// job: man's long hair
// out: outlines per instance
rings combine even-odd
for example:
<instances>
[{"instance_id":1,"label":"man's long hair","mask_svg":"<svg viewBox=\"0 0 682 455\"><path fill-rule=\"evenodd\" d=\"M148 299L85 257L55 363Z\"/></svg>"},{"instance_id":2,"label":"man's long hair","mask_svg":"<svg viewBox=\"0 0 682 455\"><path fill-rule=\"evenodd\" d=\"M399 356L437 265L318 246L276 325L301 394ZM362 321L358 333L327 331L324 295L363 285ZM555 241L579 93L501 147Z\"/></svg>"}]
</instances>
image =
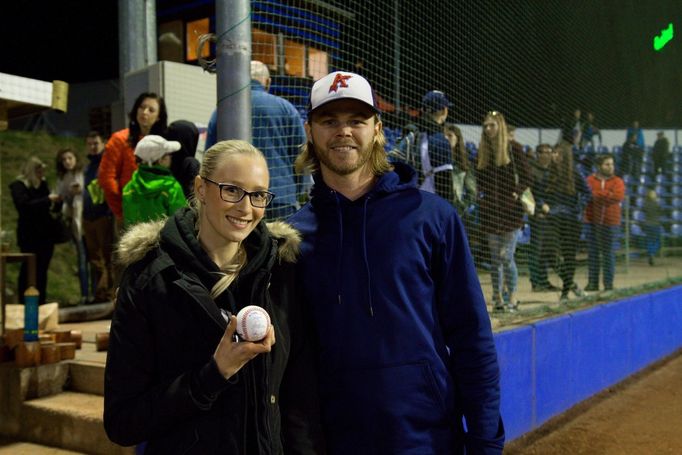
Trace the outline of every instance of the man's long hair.
<instances>
[{"instance_id":1,"label":"man's long hair","mask_svg":"<svg viewBox=\"0 0 682 455\"><path fill-rule=\"evenodd\" d=\"M373 175L378 176L390 171L392 167L388 161L386 152L384 148L386 141L383 129L380 129L378 133L374 136L374 141L368 162ZM301 151L295 161L295 169L297 173L302 174L310 173L314 174L320 172L320 162L315 150L314 144L308 140L302 147ZM378 115L374 115L375 126L380 121Z\"/></svg>"}]
</instances>

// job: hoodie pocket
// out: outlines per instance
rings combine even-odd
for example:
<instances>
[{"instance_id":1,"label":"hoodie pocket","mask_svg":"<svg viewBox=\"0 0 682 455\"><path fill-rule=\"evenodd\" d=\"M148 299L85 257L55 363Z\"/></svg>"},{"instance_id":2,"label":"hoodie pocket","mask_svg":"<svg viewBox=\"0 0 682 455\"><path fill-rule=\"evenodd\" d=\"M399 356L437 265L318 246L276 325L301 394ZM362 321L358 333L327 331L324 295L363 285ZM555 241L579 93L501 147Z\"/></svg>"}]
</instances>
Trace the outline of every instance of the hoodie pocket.
<instances>
[{"instance_id":1,"label":"hoodie pocket","mask_svg":"<svg viewBox=\"0 0 682 455\"><path fill-rule=\"evenodd\" d=\"M347 440L358 440L368 442L375 437L385 440L393 440L399 446L414 444L419 445L425 437L428 441L434 437L433 433L448 427L451 423L444 396L430 365L425 362L391 365L375 368L339 372L328 382L323 399L326 424L333 426L335 435Z\"/></svg>"}]
</instances>

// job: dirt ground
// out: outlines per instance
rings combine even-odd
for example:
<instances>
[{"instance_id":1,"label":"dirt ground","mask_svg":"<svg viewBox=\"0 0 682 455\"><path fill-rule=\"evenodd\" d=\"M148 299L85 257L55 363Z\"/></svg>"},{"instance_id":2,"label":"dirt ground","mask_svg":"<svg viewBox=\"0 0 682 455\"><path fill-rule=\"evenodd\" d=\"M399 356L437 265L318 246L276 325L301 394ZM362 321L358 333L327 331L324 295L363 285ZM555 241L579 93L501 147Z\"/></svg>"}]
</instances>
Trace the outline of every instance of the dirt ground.
<instances>
[{"instance_id":1,"label":"dirt ground","mask_svg":"<svg viewBox=\"0 0 682 455\"><path fill-rule=\"evenodd\" d=\"M682 349L674 355L664 360L587 400L563 414L552 419L536 430L508 444L505 453L510 455L521 454L541 455L552 454L564 455L586 454L613 455L642 454L682 454Z\"/></svg>"}]
</instances>

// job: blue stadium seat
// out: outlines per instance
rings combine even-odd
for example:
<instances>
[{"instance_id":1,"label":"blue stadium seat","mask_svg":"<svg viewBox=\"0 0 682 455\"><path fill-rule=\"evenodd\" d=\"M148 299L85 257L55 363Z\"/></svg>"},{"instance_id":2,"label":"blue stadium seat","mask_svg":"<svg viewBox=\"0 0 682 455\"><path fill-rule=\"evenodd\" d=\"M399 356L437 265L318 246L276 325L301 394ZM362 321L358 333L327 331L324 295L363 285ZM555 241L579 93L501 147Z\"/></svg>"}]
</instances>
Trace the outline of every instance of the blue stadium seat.
<instances>
[{"instance_id":1,"label":"blue stadium seat","mask_svg":"<svg viewBox=\"0 0 682 455\"><path fill-rule=\"evenodd\" d=\"M671 220L676 223L682 223L682 210L676 209L671 212Z\"/></svg>"},{"instance_id":2,"label":"blue stadium seat","mask_svg":"<svg viewBox=\"0 0 682 455\"><path fill-rule=\"evenodd\" d=\"M662 173L663 174L660 174L656 175L655 180L657 184L669 184L670 182L670 180L667 175Z\"/></svg>"},{"instance_id":3,"label":"blue stadium seat","mask_svg":"<svg viewBox=\"0 0 682 455\"><path fill-rule=\"evenodd\" d=\"M682 224L673 224L671 227L671 231L670 233L672 237L682 237Z\"/></svg>"},{"instance_id":4,"label":"blue stadium seat","mask_svg":"<svg viewBox=\"0 0 682 455\"><path fill-rule=\"evenodd\" d=\"M642 185L640 185L637 189L637 195L640 196L646 196L646 191L647 193L648 189L646 186Z\"/></svg>"},{"instance_id":5,"label":"blue stadium seat","mask_svg":"<svg viewBox=\"0 0 682 455\"><path fill-rule=\"evenodd\" d=\"M634 182L633 178L630 175L626 174L625 174L622 178L626 186L628 187L632 186L632 185Z\"/></svg>"},{"instance_id":6,"label":"blue stadium seat","mask_svg":"<svg viewBox=\"0 0 682 455\"><path fill-rule=\"evenodd\" d=\"M682 185L673 185L671 188L671 194L676 197L682 197Z\"/></svg>"},{"instance_id":7,"label":"blue stadium seat","mask_svg":"<svg viewBox=\"0 0 682 455\"><path fill-rule=\"evenodd\" d=\"M606 153L610 152L609 151L608 147L604 146L599 146L597 150L597 152L601 154Z\"/></svg>"},{"instance_id":8,"label":"blue stadium seat","mask_svg":"<svg viewBox=\"0 0 682 455\"><path fill-rule=\"evenodd\" d=\"M637 224L632 224L630 227L630 231L631 235L641 237L639 236L644 236L644 233L641 227Z\"/></svg>"},{"instance_id":9,"label":"blue stadium seat","mask_svg":"<svg viewBox=\"0 0 682 455\"><path fill-rule=\"evenodd\" d=\"M682 184L682 175L679 173L675 173L672 177L672 183L679 185Z\"/></svg>"},{"instance_id":10,"label":"blue stadium seat","mask_svg":"<svg viewBox=\"0 0 682 455\"><path fill-rule=\"evenodd\" d=\"M645 220L645 215L643 211L641 210L634 210L632 213L632 219L638 222L644 222Z\"/></svg>"},{"instance_id":11,"label":"blue stadium seat","mask_svg":"<svg viewBox=\"0 0 682 455\"><path fill-rule=\"evenodd\" d=\"M671 207L674 209L682 209L682 198L678 197L674 197L671 202Z\"/></svg>"},{"instance_id":12,"label":"blue stadium seat","mask_svg":"<svg viewBox=\"0 0 682 455\"><path fill-rule=\"evenodd\" d=\"M649 175L643 174L641 176L640 174L639 183L642 185L651 185L652 183L652 179Z\"/></svg>"},{"instance_id":13,"label":"blue stadium seat","mask_svg":"<svg viewBox=\"0 0 682 455\"><path fill-rule=\"evenodd\" d=\"M635 207L638 209L642 209L644 205L645 198L640 196L635 199Z\"/></svg>"}]
</instances>

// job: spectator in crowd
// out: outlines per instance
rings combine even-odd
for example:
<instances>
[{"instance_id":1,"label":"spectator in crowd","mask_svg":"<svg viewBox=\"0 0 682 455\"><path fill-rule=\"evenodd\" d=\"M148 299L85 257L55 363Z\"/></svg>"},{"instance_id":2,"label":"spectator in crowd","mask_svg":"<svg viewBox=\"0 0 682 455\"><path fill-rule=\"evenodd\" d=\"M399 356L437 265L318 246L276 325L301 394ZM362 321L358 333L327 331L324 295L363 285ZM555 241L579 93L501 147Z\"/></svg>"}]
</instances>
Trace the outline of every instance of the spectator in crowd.
<instances>
[{"instance_id":1,"label":"spectator in crowd","mask_svg":"<svg viewBox=\"0 0 682 455\"><path fill-rule=\"evenodd\" d=\"M167 220L137 224L124 234L118 252L126 267L118 293L113 319L105 376L104 428L112 441L127 446L147 441L146 453L321 454L319 415L312 356L295 287L294 264L300 240L297 232L283 222L267 225L262 221L266 207L271 200L267 165L263 154L248 143L237 140L220 142L205 152L195 186L193 206L181 209ZM237 312L247 305L262 306L272 319L264 339L250 342L236 337Z\"/></svg>"},{"instance_id":2,"label":"spectator in crowd","mask_svg":"<svg viewBox=\"0 0 682 455\"><path fill-rule=\"evenodd\" d=\"M389 164L384 150L385 140L379 116L368 80L354 73L333 72L314 83L306 128L308 141L296 161L297 171L311 170L315 180L310 202L290 219L303 235L299 268L305 303L310 306L315 324L325 437L329 454L464 453L502 453L504 432L499 411L499 373L489 317L461 222L453 206L437 196L417 190L415 170L402 163Z\"/></svg>"},{"instance_id":3,"label":"spectator in crowd","mask_svg":"<svg viewBox=\"0 0 682 455\"><path fill-rule=\"evenodd\" d=\"M590 145L593 149L595 146L595 137L599 137L599 144L601 145L602 140L601 135L601 131L595 124L594 114L592 112L588 112L585 121L582 126L582 137L581 146L584 147Z\"/></svg>"},{"instance_id":4,"label":"spectator in crowd","mask_svg":"<svg viewBox=\"0 0 682 455\"><path fill-rule=\"evenodd\" d=\"M418 118L416 123L405 126L405 133L392 157L395 162L403 162L413 167L418 172L420 189L436 194L453 203L455 199L453 192L453 168L451 147L443 132L443 127L448 116L450 103L443 91L433 90L425 94L422 100L422 115Z\"/></svg>"},{"instance_id":5,"label":"spectator in crowd","mask_svg":"<svg viewBox=\"0 0 682 455\"><path fill-rule=\"evenodd\" d=\"M78 160L74 151L69 148L58 150L56 157L56 166L57 178L56 191L61 197L63 202L62 207L63 216L71 227L71 241L75 247L81 296L80 303L84 304L88 302L90 289L88 265L85 244L83 238L82 220L84 181L83 166Z\"/></svg>"},{"instance_id":6,"label":"spectator in crowd","mask_svg":"<svg viewBox=\"0 0 682 455\"><path fill-rule=\"evenodd\" d=\"M307 193L302 177L294 174L294 162L300 147L305 141L305 134L300 114L291 103L280 97L268 93L271 82L268 66L254 59L251 63L252 139L252 144L265 154L270 172L272 190L278 195L266 212L266 219L287 218L299 208L298 198ZM206 145L207 149L217 141L217 112L214 111L208 125Z\"/></svg>"},{"instance_id":7,"label":"spectator in crowd","mask_svg":"<svg viewBox=\"0 0 682 455\"><path fill-rule=\"evenodd\" d=\"M637 144L637 135L633 132L629 137L627 142L623 145L622 152L622 167L620 175L630 175L634 180L638 180L640 176L644 153L644 150Z\"/></svg>"},{"instance_id":8,"label":"spectator in crowd","mask_svg":"<svg viewBox=\"0 0 682 455\"><path fill-rule=\"evenodd\" d=\"M177 141L168 141L161 136L153 135L147 135L138 142L134 153L139 162L139 166L123 189L123 204L124 226L127 228L140 222L156 220L171 216L178 209L185 206L187 202L182 188L171 172L171 154L178 152L181 148L181 144Z\"/></svg>"},{"instance_id":9,"label":"spectator in crowd","mask_svg":"<svg viewBox=\"0 0 682 455\"><path fill-rule=\"evenodd\" d=\"M604 290L612 290L615 271L614 237L621 223L621 204L625 196L625 186L623 180L615 174L614 160L612 154L601 154L596 159L597 172L587 177L587 183L591 190L592 197L585 210L585 220L588 225L588 284L584 290L589 291L599 291L600 271L603 275Z\"/></svg>"},{"instance_id":10,"label":"spectator in crowd","mask_svg":"<svg viewBox=\"0 0 682 455\"><path fill-rule=\"evenodd\" d=\"M516 311L518 304L516 295L517 289L518 273L514 257L518 235L523 225L524 212L519 197L531 184L531 176L523 150L509 141L506 122L501 112L493 111L487 114L484 120L482 134L478 152L478 174L477 181L479 193L480 217L481 228L487 235L492 265L492 302L496 311Z\"/></svg>"},{"instance_id":11,"label":"spectator in crowd","mask_svg":"<svg viewBox=\"0 0 682 455\"><path fill-rule=\"evenodd\" d=\"M542 143L536 147L537 160L529 161L532 179L531 188L536 201L536 211L534 215L528 218L530 226L529 273L533 292L559 291L559 288L550 283L548 276L548 267L553 264L553 260L555 256L555 241L548 216L550 209L547 201L550 172L554 151L550 144Z\"/></svg>"},{"instance_id":12,"label":"spectator in crowd","mask_svg":"<svg viewBox=\"0 0 682 455\"><path fill-rule=\"evenodd\" d=\"M582 226L581 219L583 210L590 199L590 190L587 185L584 178L574 164L572 150L568 144L562 143L555 146L549 175L545 205L548 205L551 235L558 243L557 253L558 253L557 269L562 282L560 302L568 303L570 291L578 297L584 297L584 292L574 281L576 265L576 255Z\"/></svg>"},{"instance_id":13,"label":"spectator in crowd","mask_svg":"<svg viewBox=\"0 0 682 455\"><path fill-rule=\"evenodd\" d=\"M657 138L654 144L652 155L654 170L656 174L664 173L670 161L670 144L668 139L662 130L657 133Z\"/></svg>"},{"instance_id":14,"label":"spectator in crowd","mask_svg":"<svg viewBox=\"0 0 682 455\"><path fill-rule=\"evenodd\" d=\"M643 210L645 217L643 228L645 234L647 254L648 254L648 261L651 266L655 265L654 257L658 254L661 246L661 223L662 209L659 203L658 197L656 193L653 189L649 189L646 194L643 206Z\"/></svg>"},{"instance_id":15,"label":"spectator in crowd","mask_svg":"<svg viewBox=\"0 0 682 455\"><path fill-rule=\"evenodd\" d=\"M54 223L50 211L61 210L62 197L58 194L50 192L45 177L45 164L38 158L32 155L23 165L20 175L9 185L13 202L18 213L17 230L17 243L22 253L35 253L36 279L36 286L39 293L39 304L43 305L46 301L47 281L47 273L54 250L54 240L49 234ZM18 282L18 292L21 303L24 303L24 293L28 285L28 268L26 262L22 262Z\"/></svg>"},{"instance_id":16,"label":"spectator in crowd","mask_svg":"<svg viewBox=\"0 0 682 455\"><path fill-rule=\"evenodd\" d=\"M186 120L179 120L172 122L169 126L165 138L170 141L178 141L181 145L181 149L177 152L172 154L171 169L172 174L181 185L186 198L190 197L193 191L194 181L199 172L200 165L199 161L195 158L199 136L199 131L194 123Z\"/></svg>"},{"instance_id":17,"label":"spectator in crowd","mask_svg":"<svg viewBox=\"0 0 682 455\"><path fill-rule=\"evenodd\" d=\"M94 302L105 302L113 300L114 294L112 260L112 254L114 238L114 225L112 213L105 201L103 192L97 178L98 171L104 150L104 144L101 134L95 131L91 131L86 138L87 157L89 161L84 171L83 214L82 225L92 280Z\"/></svg>"},{"instance_id":18,"label":"spectator in crowd","mask_svg":"<svg viewBox=\"0 0 682 455\"><path fill-rule=\"evenodd\" d=\"M560 142L564 141L572 145L580 146L582 137L583 125L581 109L577 108L574 111L572 116L564 120L561 130L561 138Z\"/></svg>"},{"instance_id":19,"label":"spectator in crowd","mask_svg":"<svg viewBox=\"0 0 682 455\"><path fill-rule=\"evenodd\" d=\"M99 183L104 192L105 198L116 219L117 231L121 229L123 224L122 193L124 187L130 180L137 166L134 154L135 147L141 138L149 134L161 135L165 134L167 126L167 111L163 98L155 93L145 92L137 97L129 114L129 124L128 128L114 132L106 145L104 154L101 160L98 176Z\"/></svg>"},{"instance_id":20,"label":"spectator in crowd","mask_svg":"<svg viewBox=\"0 0 682 455\"><path fill-rule=\"evenodd\" d=\"M452 202L461 218L465 219L469 213L472 205L476 203L476 184L473 170L470 165L464 140L460 129L454 123L445 123L443 129L444 134L450 146L451 154L450 158L453 166L452 175Z\"/></svg>"},{"instance_id":21,"label":"spectator in crowd","mask_svg":"<svg viewBox=\"0 0 682 455\"><path fill-rule=\"evenodd\" d=\"M636 135L636 144L640 149L645 150L645 143L643 131L640 125L638 120L634 120L631 127L628 128L626 134L626 141L629 141L631 136L634 134Z\"/></svg>"}]
</instances>

